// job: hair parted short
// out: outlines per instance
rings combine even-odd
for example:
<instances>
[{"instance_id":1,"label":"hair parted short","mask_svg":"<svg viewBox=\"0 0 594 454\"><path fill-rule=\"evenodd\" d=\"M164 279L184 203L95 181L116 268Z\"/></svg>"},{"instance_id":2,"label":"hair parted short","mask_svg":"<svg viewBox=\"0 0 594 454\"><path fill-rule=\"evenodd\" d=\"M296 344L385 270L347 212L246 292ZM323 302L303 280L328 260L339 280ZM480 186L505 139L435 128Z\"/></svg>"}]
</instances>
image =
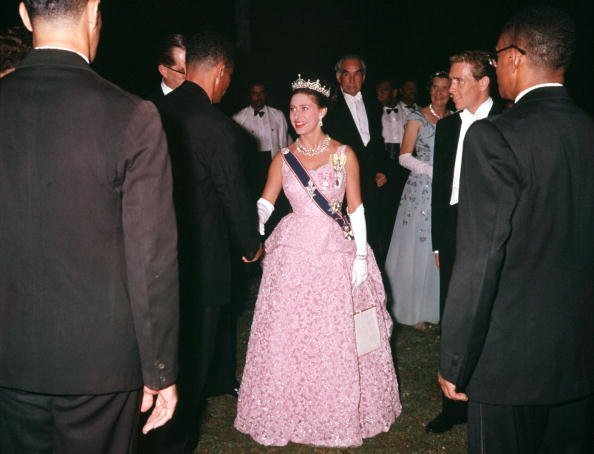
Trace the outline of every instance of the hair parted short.
<instances>
[{"instance_id":1,"label":"hair parted short","mask_svg":"<svg viewBox=\"0 0 594 454\"><path fill-rule=\"evenodd\" d=\"M194 35L188 40L186 48L186 64L190 65L194 64L214 66L221 63L228 67L234 67L235 50L231 43L221 35L215 32L207 31L205 32L200 32Z\"/></svg>"},{"instance_id":2,"label":"hair parted short","mask_svg":"<svg viewBox=\"0 0 594 454\"><path fill-rule=\"evenodd\" d=\"M367 71L367 67L365 61L357 54L349 53L344 55L339 59L335 65L334 69L336 73L343 71L343 64L345 60L358 60L361 66L362 75L366 75Z\"/></svg>"},{"instance_id":3,"label":"hair parted short","mask_svg":"<svg viewBox=\"0 0 594 454\"><path fill-rule=\"evenodd\" d=\"M24 4L31 19L38 17L42 17L48 19L55 19L67 17L75 17L82 13L83 9L87 4L89 0L23 0Z\"/></svg>"},{"instance_id":4,"label":"hair parted short","mask_svg":"<svg viewBox=\"0 0 594 454\"><path fill-rule=\"evenodd\" d=\"M501 35L509 37L513 43L526 51L526 58L536 66L546 67L551 70L567 69L575 52L576 40L575 24L571 17L560 9L550 6L535 6L516 13L503 27Z\"/></svg>"},{"instance_id":5,"label":"hair parted short","mask_svg":"<svg viewBox=\"0 0 594 454\"><path fill-rule=\"evenodd\" d=\"M159 58L158 63L168 66L171 66L175 64L172 54L172 49L176 47L186 50L186 44L184 36L176 33L165 36L160 45L159 52Z\"/></svg>"},{"instance_id":6,"label":"hair parted short","mask_svg":"<svg viewBox=\"0 0 594 454\"><path fill-rule=\"evenodd\" d=\"M465 63L470 64L473 77L477 81L485 77L489 77L489 81L493 80L494 74L493 68L490 63L490 57L489 53L481 50L468 50L452 55L449 59L450 66L456 63Z\"/></svg>"}]
</instances>

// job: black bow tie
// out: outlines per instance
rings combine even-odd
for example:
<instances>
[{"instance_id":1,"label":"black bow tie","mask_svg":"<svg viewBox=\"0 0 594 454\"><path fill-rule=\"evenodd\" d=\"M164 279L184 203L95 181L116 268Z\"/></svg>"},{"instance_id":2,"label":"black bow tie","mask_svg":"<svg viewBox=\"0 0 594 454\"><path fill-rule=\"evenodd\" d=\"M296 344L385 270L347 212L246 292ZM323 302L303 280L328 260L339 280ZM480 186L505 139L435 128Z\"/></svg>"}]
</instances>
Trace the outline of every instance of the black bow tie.
<instances>
[{"instance_id":1,"label":"black bow tie","mask_svg":"<svg viewBox=\"0 0 594 454\"><path fill-rule=\"evenodd\" d=\"M257 116L261 117L263 116L265 112L263 111L254 111L254 116Z\"/></svg>"},{"instance_id":2,"label":"black bow tie","mask_svg":"<svg viewBox=\"0 0 594 454\"><path fill-rule=\"evenodd\" d=\"M385 110L387 114L389 114L393 112L396 113L398 113L398 108L396 107L392 108L386 108Z\"/></svg>"}]
</instances>

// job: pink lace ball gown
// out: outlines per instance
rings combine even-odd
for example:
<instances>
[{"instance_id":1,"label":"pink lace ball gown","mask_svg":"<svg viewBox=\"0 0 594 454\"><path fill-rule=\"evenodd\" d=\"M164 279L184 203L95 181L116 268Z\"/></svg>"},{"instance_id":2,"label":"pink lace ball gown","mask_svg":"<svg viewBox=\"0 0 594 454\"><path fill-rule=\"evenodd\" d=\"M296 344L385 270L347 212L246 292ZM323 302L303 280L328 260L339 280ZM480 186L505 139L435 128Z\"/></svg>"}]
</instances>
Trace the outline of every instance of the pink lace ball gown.
<instances>
[{"instance_id":1,"label":"pink lace ball gown","mask_svg":"<svg viewBox=\"0 0 594 454\"><path fill-rule=\"evenodd\" d=\"M354 241L345 238L339 226L316 206L287 163L283 162L283 189L294 210L282 220L267 241L263 275L255 309L239 397L235 427L261 444L281 446L291 442L330 447L360 446L363 439L388 430L401 411L396 377L389 342L392 322L385 308L385 295L378 267L369 249L369 280L379 300L378 313L382 347L358 358L356 349L353 312L373 305L371 293L357 288L355 302L352 296L351 274L355 251ZM307 173L328 201L342 201L345 193L344 172L335 172L331 162ZM344 147L336 153L344 153Z\"/></svg>"}]
</instances>

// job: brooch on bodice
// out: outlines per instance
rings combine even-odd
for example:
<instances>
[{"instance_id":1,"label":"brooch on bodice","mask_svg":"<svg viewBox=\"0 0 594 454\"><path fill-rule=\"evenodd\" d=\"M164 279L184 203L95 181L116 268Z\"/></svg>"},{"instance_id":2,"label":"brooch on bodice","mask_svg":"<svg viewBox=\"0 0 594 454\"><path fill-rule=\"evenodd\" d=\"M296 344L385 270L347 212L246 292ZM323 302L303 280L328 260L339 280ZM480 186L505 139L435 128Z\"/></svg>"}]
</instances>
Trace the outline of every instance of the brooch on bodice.
<instances>
[{"instance_id":1,"label":"brooch on bodice","mask_svg":"<svg viewBox=\"0 0 594 454\"><path fill-rule=\"evenodd\" d=\"M340 212L342 207L342 202L337 200L333 200L329 205L330 205L330 210L332 214L336 214Z\"/></svg>"},{"instance_id":2,"label":"brooch on bodice","mask_svg":"<svg viewBox=\"0 0 594 454\"><path fill-rule=\"evenodd\" d=\"M316 188L312 180L311 179L308 181L308 185L305 188L311 198L313 198L315 194Z\"/></svg>"},{"instance_id":3,"label":"brooch on bodice","mask_svg":"<svg viewBox=\"0 0 594 454\"><path fill-rule=\"evenodd\" d=\"M331 164L336 176L335 184L337 188L341 185L344 179L345 168L346 160L346 155L343 153L333 153L331 156Z\"/></svg>"}]
</instances>

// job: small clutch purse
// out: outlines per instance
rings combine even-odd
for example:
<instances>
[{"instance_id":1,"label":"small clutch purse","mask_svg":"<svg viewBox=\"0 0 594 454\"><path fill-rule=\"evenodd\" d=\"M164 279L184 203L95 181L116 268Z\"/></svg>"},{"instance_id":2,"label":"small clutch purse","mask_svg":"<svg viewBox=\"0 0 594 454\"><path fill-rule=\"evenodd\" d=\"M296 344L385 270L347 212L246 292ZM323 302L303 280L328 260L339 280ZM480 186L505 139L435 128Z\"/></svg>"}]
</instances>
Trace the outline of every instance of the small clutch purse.
<instances>
[{"instance_id":1,"label":"small clutch purse","mask_svg":"<svg viewBox=\"0 0 594 454\"><path fill-rule=\"evenodd\" d=\"M375 306L369 308L354 314L355 335L356 341L356 345L358 356L364 355L379 348L380 346L380 337L379 326L377 316L377 310Z\"/></svg>"},{"instance_id":2,"label":"small clutch purse","mask_svg":"<svg viewBox=\"0 0 594 454\"><path fill-rule=\"evenodd\" d=\"M364 355L379 348L381 341L379 327L377 308L378 301L374 291L371 287L372 285L369 278L360 285L365 287L358 290L367 291L374 305L363 310L355 311L353 315L354 321L356 345L358 356ZM355 304L355 295L353 295L353 304Z\"/></svg>"}]
</instances>

